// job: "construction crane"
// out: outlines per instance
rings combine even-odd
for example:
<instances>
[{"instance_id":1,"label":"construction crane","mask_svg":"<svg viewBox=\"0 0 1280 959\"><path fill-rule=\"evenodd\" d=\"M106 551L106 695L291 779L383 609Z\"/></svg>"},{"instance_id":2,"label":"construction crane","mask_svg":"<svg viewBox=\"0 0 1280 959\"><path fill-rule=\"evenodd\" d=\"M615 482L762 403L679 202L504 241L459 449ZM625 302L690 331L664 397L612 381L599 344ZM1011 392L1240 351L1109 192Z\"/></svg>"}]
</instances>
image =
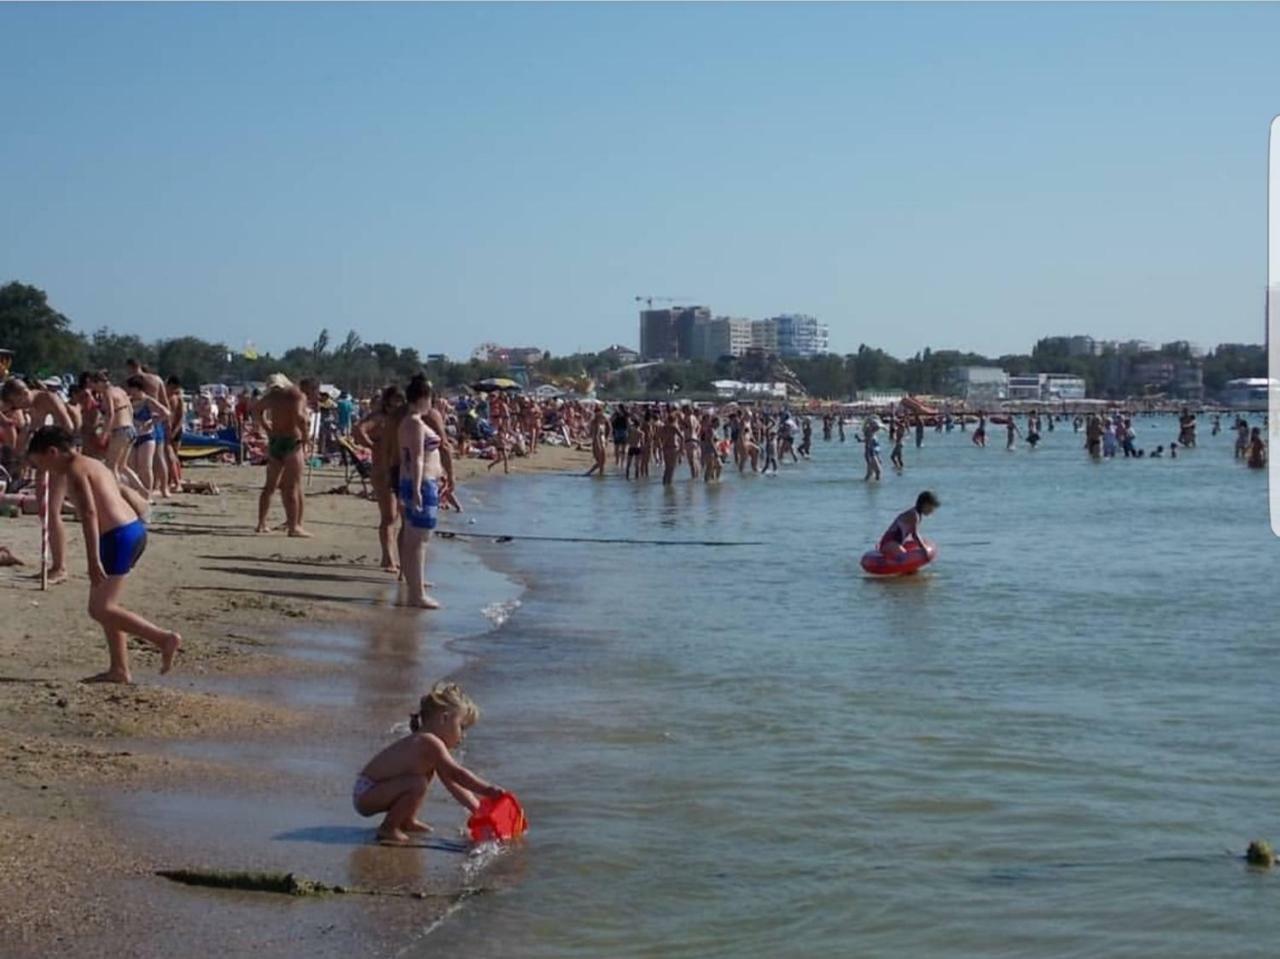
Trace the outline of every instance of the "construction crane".
<instances>
[{"instance_id":1,"label":"construction crane","mask_svg":"<svg viewBox=\"0 0 1280 959\"><path fill-rule=\"evenodd\" d=\"M647 307L651 309L654 302L658 302L677 303L682 302L687 303L696 298L685 296L672 297L664 296L644 296L638 295L633 298L637 302L644 302Z\"/></svg>"}]
</instances>

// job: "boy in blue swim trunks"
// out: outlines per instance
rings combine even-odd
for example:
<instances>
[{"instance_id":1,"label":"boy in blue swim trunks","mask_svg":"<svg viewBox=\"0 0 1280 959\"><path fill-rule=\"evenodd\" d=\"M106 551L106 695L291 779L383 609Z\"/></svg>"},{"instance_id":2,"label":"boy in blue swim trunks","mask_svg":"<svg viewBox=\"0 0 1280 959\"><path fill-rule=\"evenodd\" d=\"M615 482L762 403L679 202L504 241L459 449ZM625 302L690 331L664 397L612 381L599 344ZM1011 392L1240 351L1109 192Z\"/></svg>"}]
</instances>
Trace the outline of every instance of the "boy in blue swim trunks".
<instances>
[{"instance_id":1,"label":"boy in blue swim trunks","mask_svg":"<svg viewBox=\"0 0 1280 959\"><path fill-rule=\"evenodd\" d=\"M161 674L169 672L182 640L177 632L163 630L120 605L125 579L145 550L147 529L141 518L147 505L144 498L121 488L112 471L102 463L86 457L73 448L71 434L59 426L45 426L35 432L27 449L31 463L55 476L64 477L84 530L90 583L89 613L104 629L110 657L109 669L84 681L93 682L132 683L128 660L127 635L133 635L157 647L161 654Z\"/></svg>"}]
</instances>

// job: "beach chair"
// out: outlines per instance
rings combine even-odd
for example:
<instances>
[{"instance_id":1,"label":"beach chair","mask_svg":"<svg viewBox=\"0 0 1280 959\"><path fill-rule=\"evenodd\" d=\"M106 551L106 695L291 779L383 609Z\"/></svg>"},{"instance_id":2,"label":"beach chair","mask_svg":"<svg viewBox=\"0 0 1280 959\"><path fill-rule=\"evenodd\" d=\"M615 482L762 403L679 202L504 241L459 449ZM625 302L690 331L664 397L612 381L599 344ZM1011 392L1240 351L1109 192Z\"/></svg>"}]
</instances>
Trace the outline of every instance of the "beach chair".
<instances>
[{"instance_id":1,"label":"beach chair","mask_svg":"<svg viewBox=\"0 0 1280 959\"><path fill-rule=\"evenodd\" d=\"M369 452L360 448L348 436L338 436L336 441L343 463L345 471L345 480L348 484L350 480L351 469L354 468L362 483L362 495L368 496L368 483L371 478L372 470Z\"/></svg>"}]
</instances>

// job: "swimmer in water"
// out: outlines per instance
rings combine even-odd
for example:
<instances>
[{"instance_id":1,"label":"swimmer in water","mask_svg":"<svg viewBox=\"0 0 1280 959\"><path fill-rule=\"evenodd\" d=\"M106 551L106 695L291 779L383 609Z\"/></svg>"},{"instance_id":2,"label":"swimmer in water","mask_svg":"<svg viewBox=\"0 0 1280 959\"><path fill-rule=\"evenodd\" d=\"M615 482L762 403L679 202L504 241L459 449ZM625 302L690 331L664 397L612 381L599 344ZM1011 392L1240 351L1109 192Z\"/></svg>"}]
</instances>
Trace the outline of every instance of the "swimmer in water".
<instances>
[{"instance_id":1,"label":"swimmer in water","mask_svg":"<svg viewBox=\"0 0 1280 959\"><path fill-rule=\"evenodd\" d=\"M1259 469L1266 467L1266 446L1261 437L1261 431L1259 427L1253 427L1249 441L1247 467Z\"/></svg>"},{"instance_id":2,"label":"swimmer in water","mask_svg":"<svg viewBox=\"0 0 1280 959\"><path fill-rule=\"evenodd\" d=\"M979 410L977 426L972 437L973 445L985 448L986 442L986 418L984 410ZM962 431L963 429L963 419L962 421Z\"/></svg>"},{"instance_id":3,"label":"swimmer in water","mask_svg":"<svg viewBox=\"0 0 1280 959\"><path fill-rule=\"evenodd\" d=\"M878 549L887 559L898 560L905 554L908 541L914 541L922 548L928 550L931 545L921 536L919 528L922 519L930 514L940 506L940 501L932 491L923 491L918 496L914 507L898 515L883 535L878 545Z\"/></svg>"}]
</instances>

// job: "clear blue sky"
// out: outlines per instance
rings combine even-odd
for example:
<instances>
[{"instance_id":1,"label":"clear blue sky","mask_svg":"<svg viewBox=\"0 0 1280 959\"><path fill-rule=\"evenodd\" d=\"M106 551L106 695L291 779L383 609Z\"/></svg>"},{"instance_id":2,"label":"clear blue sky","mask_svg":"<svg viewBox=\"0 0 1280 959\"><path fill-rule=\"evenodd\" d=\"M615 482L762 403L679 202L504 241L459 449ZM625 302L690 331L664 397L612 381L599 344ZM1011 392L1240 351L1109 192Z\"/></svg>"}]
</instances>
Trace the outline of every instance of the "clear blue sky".
<instances>
[{"instance_id":1,"label":"clear blue sky","mask_svg":"<svg viewBox=\"0 0 1280 959\"><path fill-rule=\"evenodd\" d=\"M868 342L904 355L926 345L1021 352L1040 335L1074 331L1158 340L1261 341L1266 264L1266 151L1270 120L1280 109L1280 7L1273 5L904 5L42 6L1 4L0 276L41 285L82 330L103 325L153 338L191 333L275 351L313 339L319 328L461 356L482 340L545 346L557 353L637 341L635 294L686 295L722 314L754 316L797 310L828 320L837 352Z\"/></svg>"}]
</instances>

